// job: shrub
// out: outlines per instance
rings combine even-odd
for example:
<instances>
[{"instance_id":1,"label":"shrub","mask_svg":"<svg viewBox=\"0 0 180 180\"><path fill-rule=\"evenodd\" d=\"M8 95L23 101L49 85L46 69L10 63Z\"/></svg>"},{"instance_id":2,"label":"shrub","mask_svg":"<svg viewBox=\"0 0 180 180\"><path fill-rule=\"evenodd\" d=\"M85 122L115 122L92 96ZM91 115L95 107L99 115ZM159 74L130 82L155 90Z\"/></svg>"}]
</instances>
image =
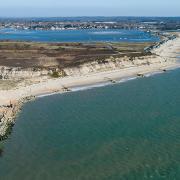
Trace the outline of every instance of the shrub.
<instances>
[{"instance_id":1,"label":"shrub","mask_svg":"<svg viewBox=\"0 0 180 180\"><path fill-rule=\"evenodd\" d=\"M60 74L56 71L54 71L51 75L51 77L55 78L59 78L60 76Z\"/></svg>"}]
</instances>

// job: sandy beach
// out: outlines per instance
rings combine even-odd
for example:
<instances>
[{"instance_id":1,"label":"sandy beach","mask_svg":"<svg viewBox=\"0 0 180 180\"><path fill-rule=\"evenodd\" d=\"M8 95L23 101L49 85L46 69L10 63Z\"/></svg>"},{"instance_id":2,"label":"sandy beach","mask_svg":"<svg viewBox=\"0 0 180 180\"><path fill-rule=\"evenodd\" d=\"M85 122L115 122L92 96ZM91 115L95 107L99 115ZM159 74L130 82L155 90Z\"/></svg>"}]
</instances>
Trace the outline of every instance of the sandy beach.
<instances>
[{"instance_id":1,"label":"sandy beach","mask_svg":"<svg viewBox=\"0 0 180 180\"><path fill-rule=\"evenodd\" d=\"M148 74L152 74L158 72L164 72L169 69L179 68L180 64L177 60L177 55L180 51L180 38L179 35L176 39L170 40L156 49L152 50L152 53L156 55L151 57L147 57L147 61L151 64L128 66L121 69L101 71L78 75L63 77L65 78L49 79L35 84L24 86L19 87L19 85L16 89L6 90L0 90L0 113L6 117L2 117L1 122L7 122L7 118L11 123L17 111L21 106L23 101L31 98L29 97L35 97L53 93L61 93L69 91L73 88L92 85L102 83L115 83L120 81L126 79L134 77L143 77ZM0 131L2 131L1 135L5 134L5 132L7 127L3 128L5 129L0 128Z\"/></svg>"},{"instance_id":2,"label":"sandy beach","mask_svg":"<svg viewBox=\"0 0 180 180\"><path fill-rule=\"evenodd\" d=\"M153 73L169 69L176 68L180 67L180 64L173 61L174 62L170 62L163 64L157 64L146 66L132 67L119 70L103 72L95 73L85 76L67 77L59 79L51 80L47 80L47 82L43 82L36 84L24 87L19 88L15 90L1 91L0 92L1 95L0 100L0 105L9 105L11 101L11 103L16 102L21 99L26 97L33 96L38 96L43 94L47 94L57 92L64 92L66 86L69 90L74 87L85 86L93 85L94 84L103 83L124 79L130 77L136 77L138 73L139 74L145 75L146 74Z\"/></svg>"}]
</instances>

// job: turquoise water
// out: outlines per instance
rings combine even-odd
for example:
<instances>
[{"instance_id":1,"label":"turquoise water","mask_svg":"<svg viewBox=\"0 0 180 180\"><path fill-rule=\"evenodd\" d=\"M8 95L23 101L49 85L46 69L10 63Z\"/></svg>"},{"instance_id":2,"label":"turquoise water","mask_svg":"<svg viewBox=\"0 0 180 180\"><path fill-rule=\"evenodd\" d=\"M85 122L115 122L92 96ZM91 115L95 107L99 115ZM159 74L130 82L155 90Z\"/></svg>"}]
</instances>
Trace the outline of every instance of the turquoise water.
<instances>
[{"instance_id":1,"label":"turquoise water","mask_svg":"<svg viewBox=\"0 0 180 180\"><path fill-rule=\"evenodd\" d=\"M99 41L106 42L119 42L123 41L128 42L152 42L157 41L160 39L157 37L153 36L149 33L137 30L113 30L115 29L107 30L98 30L100 29L94 30L71 30L51 31L52 30L46 31L25 30L5 29L0 29L0 40L22 40L35 41L56 42L95 42Z\"/></svg>"},{"instance_id":2,"label":"turquoise water","mask_svg":"<svg viewBox=\"0 0 180 180\"><path fill-rule=\"evenodd\" d=\"M131 180L152 179L157 180L161 179L174 180L180 180L180 74L180 70L174 70L163 74L159 74L151 77L137 79L120 84L83 91L51 96L38 99L25 105L17 120L16 124L10 137L4 144L4 151L0 160L0 179L5 180L109 180Z\"/></svg>"}]
</instances>

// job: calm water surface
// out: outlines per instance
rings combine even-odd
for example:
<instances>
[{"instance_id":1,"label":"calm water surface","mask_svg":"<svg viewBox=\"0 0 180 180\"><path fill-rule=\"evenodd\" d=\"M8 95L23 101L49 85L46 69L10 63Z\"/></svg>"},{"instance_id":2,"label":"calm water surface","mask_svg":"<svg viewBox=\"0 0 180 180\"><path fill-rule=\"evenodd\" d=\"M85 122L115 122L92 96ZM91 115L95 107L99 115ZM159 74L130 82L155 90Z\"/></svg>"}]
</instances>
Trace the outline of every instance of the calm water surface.
<instances>
[{"instance_id":1,"label":"calm water surface","mask_svg":"<svg viewBox=\"0 0 180 180\"><path fill-rule=\"evenodd\" d=\"M108 42L119 42L123 41L132 42L151 42L157 41L160 39L157 37L153 36L149 33L137 30L113 30L115 29L109 30L74 30L48 31L19 30L9 29L0 29L0 40L25 40L32 41L63 42L95 42L99 41Z\"/></svg>"},{"instance_id":2,"label":"calm water surface","mask_svg":"<svg viewBox=\"0 0 180 180\"><path fill-rule=\"evenodd\" d=\"M161 179L174 180L180 180L180 78L180 70L176 70L162 74L159 74L151 77L139 79L116 85L59 95L42 98L35 101L27 103L24 107L18 118L12 134L8 140L4 143L4 152L0 160L0 179L5 180L122 180L120 179L131 180L152 179L157 180Z\"/></svg>"}]
</instances>

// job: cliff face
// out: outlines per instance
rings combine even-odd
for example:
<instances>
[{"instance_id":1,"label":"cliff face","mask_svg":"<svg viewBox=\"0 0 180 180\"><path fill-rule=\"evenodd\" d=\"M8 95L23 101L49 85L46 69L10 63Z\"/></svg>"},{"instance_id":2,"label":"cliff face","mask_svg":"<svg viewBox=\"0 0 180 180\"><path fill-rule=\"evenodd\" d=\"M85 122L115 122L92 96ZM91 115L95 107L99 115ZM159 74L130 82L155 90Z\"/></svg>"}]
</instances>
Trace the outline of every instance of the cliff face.
<instances>
[{"instance_id":1,"label":"cliff face","mask_svg":"<svg viewBox=\"0 0 180 180\"><path fill-rule=\"evenodd\" d=\"M141 66L146 65L157 64L166 63L166 59L153 55L152 56L148 56L136 57L132 59L127 57L121 58L110 58L103 62L98 62L96 61L89 63L84 64L77 67L68 68L64 69L67 75L72 76L87 75L91 73L101 72L106 71L123 69L133 67Z\"/></svg>"},{"instance_id":2,"label":"cliff face","mask_svg":"<svg viewBox=\"0 0 180 180\"><path fill-rule=\"evenodd\" d=\"M41 76L49 74L47 70L34 70L33 68L25 69L19 68L3 67L1 65L0 70L0 79L4 80L9 79L13 79L28 78L38 77Z\"/></svg>"},{"instance_id":3,"label":"cliff face","mask_svg":"<svg viewBox=\"0 0 180 180\"><path fill-rule=\"evenodd\" d=\"M62 74L62 70L66 76L76 76L87 75L91 73L92 73L115 70L133 67L146 65L166 63L166 59L155 55L150 55L152 56L146 56L130 58L125 56L126 57L120 58L114 58L112 57L103 61L99 62L100 61L95 61L79 65L75 67L71 67L63 69L56 69L54 70L60 74ZM52 70L43 69L45 70L29 68L28 69L4 67L0 67L0 79L4 80L11 79L11 80L16 79L31 79L29 78L35 79L33 78L47 77L51 74L53 74ZM62 75L58 76L61 77L61 76Z\"/></svg>"}]
</instances>

